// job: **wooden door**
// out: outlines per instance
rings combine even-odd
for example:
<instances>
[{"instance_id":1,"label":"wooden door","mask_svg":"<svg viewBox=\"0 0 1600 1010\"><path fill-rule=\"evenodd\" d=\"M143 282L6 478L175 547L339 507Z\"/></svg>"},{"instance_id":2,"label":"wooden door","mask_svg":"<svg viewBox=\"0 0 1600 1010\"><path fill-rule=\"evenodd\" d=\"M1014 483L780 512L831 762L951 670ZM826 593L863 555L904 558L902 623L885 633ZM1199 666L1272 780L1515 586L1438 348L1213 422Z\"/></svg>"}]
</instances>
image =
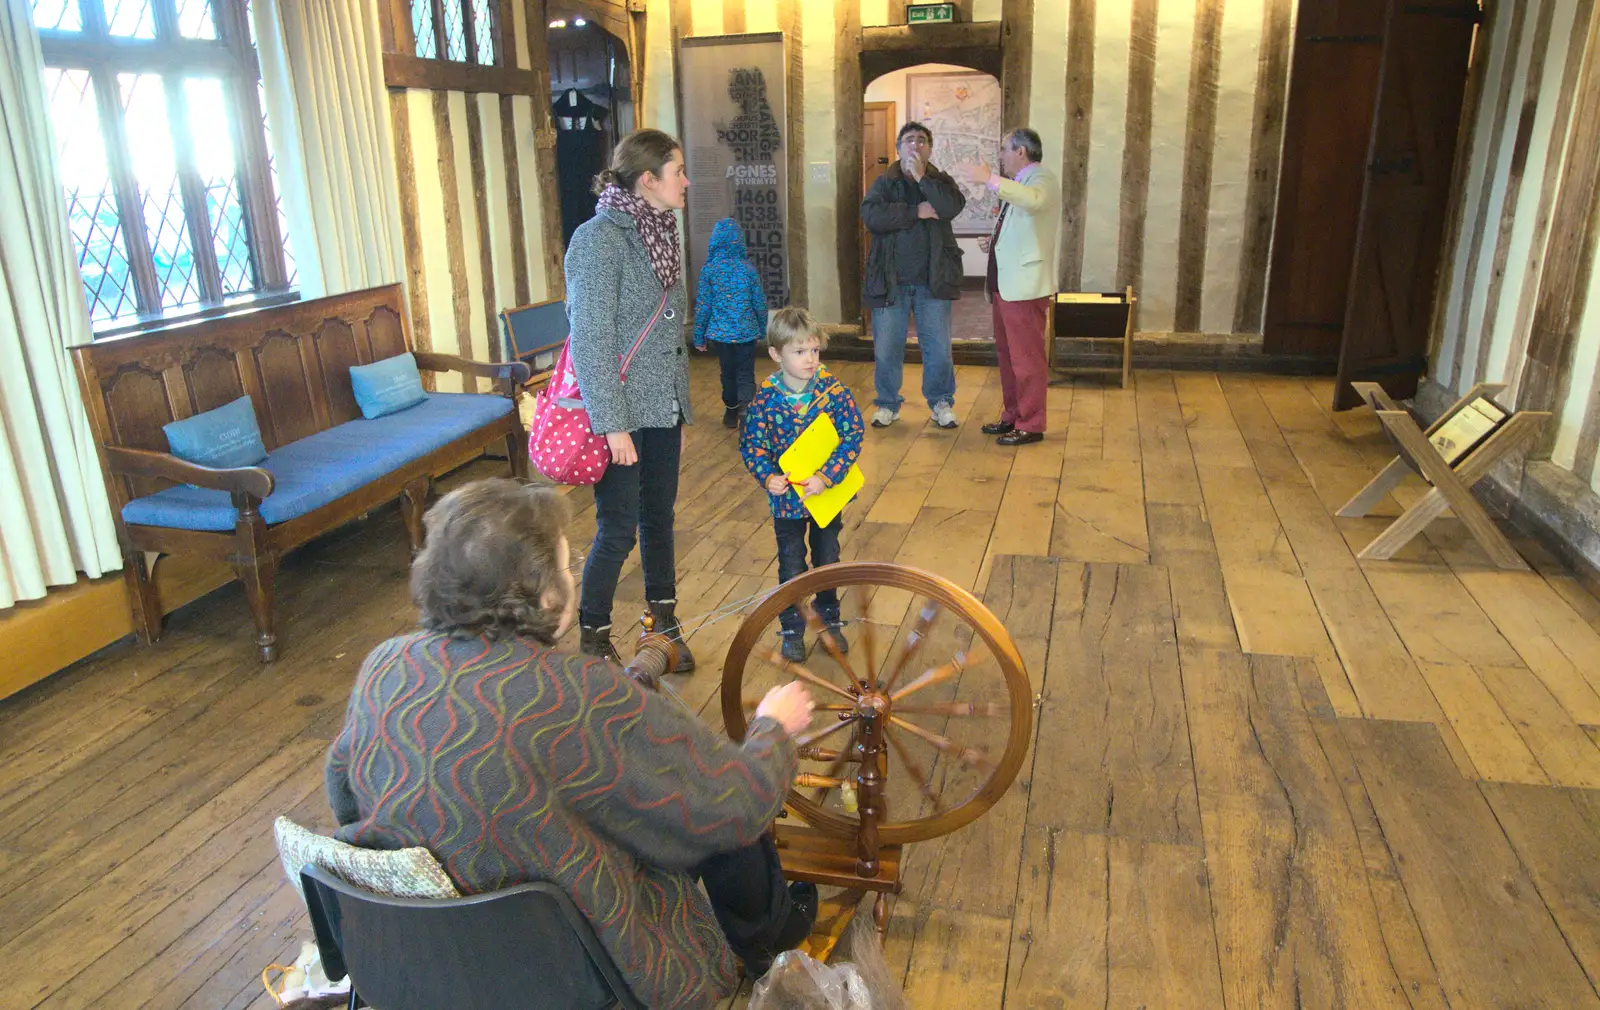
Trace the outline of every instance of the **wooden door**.
<instances>
[{"instance_id":1,"label":"wooden door","mask_svg":"<svg viewBox=\"0 0 1600 1010\"><path fill-rule=\"evenodd\" d=\"M894 136L896 129L896 104L892 102L874 102L864 104L862 120L861 169L863 199L870 190L871 185L886 171L895 157ZM863 223L859 230L860 262L864 271L870 242L868 233ZM864 333L869 325L865 321L871 314L863 307Z\"/></svg>"},{"instance_id":2,"label":"wooden door","mask_svg":"<svg viewBox=\"0 0 1600 1010\"><path fill-rule=\"evenodd\" d=\"M1386 30L1377 109L1367 167L1335 389L1334 409L1349 409L1363 402L1350 385L1352 381L1376 381L1395 399L1413 396L1427 364L1428 331L1442 249L1451 178L1478 7L1474 0L1392 0Z\"/></svg>"},{"instance_id":3,"label":"wooden door","mask_svg":"<svg viewBox=\"0 0 1600 1010\"><path fill-rule=\"evenodd\" d=\"M1335 358L1341 344L1362 191L1381 68L1386 0L1300 0L1284 129L1284 145L1262 338L1265 352Z\"/></svg>"}]
</instances>

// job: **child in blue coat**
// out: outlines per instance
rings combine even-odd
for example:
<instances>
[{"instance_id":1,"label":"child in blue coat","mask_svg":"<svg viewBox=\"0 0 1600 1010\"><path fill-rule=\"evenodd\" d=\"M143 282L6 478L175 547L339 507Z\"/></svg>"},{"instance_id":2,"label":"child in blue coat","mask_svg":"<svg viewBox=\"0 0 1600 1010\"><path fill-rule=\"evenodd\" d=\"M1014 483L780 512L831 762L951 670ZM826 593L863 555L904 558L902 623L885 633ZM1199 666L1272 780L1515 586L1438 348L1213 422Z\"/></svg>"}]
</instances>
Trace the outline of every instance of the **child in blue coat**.
<instances>
[{"instance_id":1,"label":"child in blue coat","mask_svg":"<svg viewBox=\"0 0 1600 1010\"><path fill-rule=\"evenodd\" d=\"M721 364L722 399L726 408L722 424L734 428L755 393L754 363L757 343L767 328L767 302L756 267L748 260L743 230L733 218L718 220L709 239L707 258L700 271L695 312L694 344L697 350L706 350L708 341L716 344Z\"/></svg>"},{"instance_id":2,"label":"child in blue coat","mask_svg":"<svg viewBox=\"0 0 1600 1010\"><path fill-rule=\"evenodd\" d=\"M806 310L788 306L775 314L767 328L768 351L780 370L765 381L749 405L741 438L741 456L749 471L769 493L778 550L780 583L789 581L807 570L806 545L809 537L812 568L838 562L842 511L826 526L819 526L802 504L802 498L817 494L841 480L861 455L864 424L851 390L820 365L820 353L826 346L826 337ZM793 485L777 464L780 457L823 412L830 416L841 441L822 468L800 485ZM780 614L783 657L798 663L807 655L803 636L805 619L793 605ZM816 594L814 604L828 635L840 651L847 651L836 591L829 589Z\"/></svg>"}]
</instances>

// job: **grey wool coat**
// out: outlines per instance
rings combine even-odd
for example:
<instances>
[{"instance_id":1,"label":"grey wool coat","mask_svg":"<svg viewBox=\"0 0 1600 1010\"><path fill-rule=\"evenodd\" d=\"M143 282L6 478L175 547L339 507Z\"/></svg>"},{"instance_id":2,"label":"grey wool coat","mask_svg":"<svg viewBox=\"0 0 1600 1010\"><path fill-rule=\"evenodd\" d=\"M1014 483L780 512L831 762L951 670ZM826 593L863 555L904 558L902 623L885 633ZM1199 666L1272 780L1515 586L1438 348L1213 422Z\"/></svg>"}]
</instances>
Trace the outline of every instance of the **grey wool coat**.
<instances>
[{"instance_id":1,"label":"grey wool coat","mask_svg":"<svg viewBox=\"0 0 1600 1010\"><path fill-rule=\"evenodd\" d=\"M574 232L565 260L572 365L595 434L675 427L681 413L684 424L692 421L684 324L687 308L686 286L681 276L668 294L666 309L661 313L631 363L625 383L620 378L619 359L629 349L660 304L662 289L634 220L629 214L604 207Z\"/></svg>"}]
</instances>

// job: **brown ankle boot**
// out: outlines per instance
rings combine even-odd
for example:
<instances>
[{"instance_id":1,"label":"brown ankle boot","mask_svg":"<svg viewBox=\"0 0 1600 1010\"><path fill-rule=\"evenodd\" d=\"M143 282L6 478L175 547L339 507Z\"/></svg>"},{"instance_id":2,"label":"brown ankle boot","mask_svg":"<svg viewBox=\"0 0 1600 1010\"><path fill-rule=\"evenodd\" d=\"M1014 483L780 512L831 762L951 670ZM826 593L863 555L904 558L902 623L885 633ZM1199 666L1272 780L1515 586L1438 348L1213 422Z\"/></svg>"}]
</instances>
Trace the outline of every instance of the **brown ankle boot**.
<instances>
[{"instance_id":1,"label":"brown ankle boot","mask_svg":"<svg viewBox=\"0 0 1600 1010\"><path fill-rule=\"evenodd\" d=\"M580 626L580 652L584 655L605 659L621 667L622 662L610 638L610 625L600 627Z\"/></svg>"},{"instance_id":2,"label":"brown ankle boot","mask_svg":"<svg viewBox=\"0 0 1600 1010\"><path fill-rule=\"evenodd\" d=\"M678 662L672 673L686 673L694 671L696 664L694 657L682 635L682 628L675 614L675 600L661 600L659 601L647 601L647 605L655 621L654 631L671 639L676 645L678 652Z\"/></svg>"}]
</instances>

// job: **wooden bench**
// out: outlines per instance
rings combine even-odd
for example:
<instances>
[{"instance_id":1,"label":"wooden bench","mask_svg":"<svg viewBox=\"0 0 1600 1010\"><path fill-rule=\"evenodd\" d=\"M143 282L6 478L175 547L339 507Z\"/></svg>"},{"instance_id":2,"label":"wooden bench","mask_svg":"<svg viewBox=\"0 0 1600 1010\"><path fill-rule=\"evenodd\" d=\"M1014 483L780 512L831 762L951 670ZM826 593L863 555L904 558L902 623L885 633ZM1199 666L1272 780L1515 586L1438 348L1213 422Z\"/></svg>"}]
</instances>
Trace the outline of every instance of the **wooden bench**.
<instances>
[{"instance_id":1,"label":"wooden bench","mask_svg":"<svg viewBox=\"0 0 1600 1010\"><path fill-rule=\"evenodd\" d=\"M482 379L495 383L497 394L431 394L425 403L373 420L363 420L352 390L349 368L413 350L399 284L110 339L72 349L125 559L124 573L136 633L147 643L160 638L162 611L151 575L159 555L194 553L227 563L241 581L254 617L260 659L276 659L273 582L282 554L397 497L413 551L422 545L422 517L432 478L481 455L485 448L503 440L514 476L526 475L526 441L510 397L529 372L523 363L487 364L441 354L414 352L422 373L461 372L470 390ZM162 425L228 404L248 393L269 456L261 465L224 470L198 466L171 455Z\"/></svg>"}]
</instances>

